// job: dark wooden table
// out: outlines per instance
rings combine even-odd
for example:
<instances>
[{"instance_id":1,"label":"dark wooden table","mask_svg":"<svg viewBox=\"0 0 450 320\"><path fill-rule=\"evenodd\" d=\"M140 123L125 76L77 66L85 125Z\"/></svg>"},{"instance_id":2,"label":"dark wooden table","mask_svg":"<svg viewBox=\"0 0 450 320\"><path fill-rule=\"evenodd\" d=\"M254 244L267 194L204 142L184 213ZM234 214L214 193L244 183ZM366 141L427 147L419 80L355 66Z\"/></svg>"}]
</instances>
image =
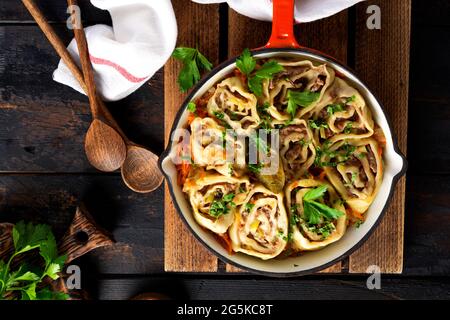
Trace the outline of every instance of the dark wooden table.
<instances>
[{"instance_id":1,"label":"dark wooden table","mask_svg":"<svg viewBox=\"0 0 450 320\"><path fill-rule=\"evenodd\" d=\"M148 195L140 195L127 190L118 173L106 174L97 172L86 160L83 149L84 136L90 122L87 98L51 80L51 75L59 60L19 0L1 0L0 5L0 221L15 221L24 219L51 224L58 236L64 232L73 216L77 203L82 200L98 222L113 233L117 243L114 247L100 249L85 256L78 262L82 267L84 285L95 299L127 299L140 292L159 291L180 298L203 299L220 298L229 299L300 298L349 299L450 298L450 100L450 43L450 2L445 0L427 1L413 0L408 147L409 170L407 176L404 267L403 275L382 277L382 290L367 290L365 275L318 275L293 279L276 280L249 275L203 274L169 274L163 272L163 187ZM111 110L127 134L136 141L146 145L158 153L162 151L164 142L163 105L163 78L161 70L143 87L124 101L111 104ZM68 42L71 35L65 27L66 13L65 1L47 0L38 2L63 39ZM110 23L108 15L93 8L87 0L80 1L85 24ZM355 13L350 11L349 19L355 19Z\"/></svg>"}]
</instances>

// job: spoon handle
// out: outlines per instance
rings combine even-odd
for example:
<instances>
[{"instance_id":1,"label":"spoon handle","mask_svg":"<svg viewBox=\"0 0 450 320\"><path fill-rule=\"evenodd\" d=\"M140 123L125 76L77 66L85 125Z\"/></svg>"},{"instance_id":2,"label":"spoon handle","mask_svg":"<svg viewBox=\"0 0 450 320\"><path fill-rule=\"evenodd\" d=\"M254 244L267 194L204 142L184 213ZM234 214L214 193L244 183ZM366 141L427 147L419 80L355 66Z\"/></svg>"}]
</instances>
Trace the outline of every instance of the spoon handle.
<instances>
[{"instance_id":1,"label":"spoon handle","mask_svg":"<svg viewBox=\"0 0 450 320\"><path fill-rule=\"evenodd\" d=\"M87 93L87 89L84 80L84 76L68 51L66 47L60 38L56 33L51 25L49 24L37 5L35 4L34 0L22 0L23 3L45 35L56 51L60 57L68 67L72 73L79 83L83 90Z\"/></svg>"},{"instance_id":2,"label":"spoon handle","mask_svg":"<svg viewBox=\"0 0 450 320\"><path fill-rule=\"evenodd\" d=\"M86 86L91 108L92 115L94 119L97 119L100 115L98 102L95 82L94 79L94 74L90 58L87 40L82 23L81 18L76 14L72 16L72 23L76 41L77 43L80 58ZM69 6L78 6L77 0L67 0Z\"/></svg>"}]
</instances>

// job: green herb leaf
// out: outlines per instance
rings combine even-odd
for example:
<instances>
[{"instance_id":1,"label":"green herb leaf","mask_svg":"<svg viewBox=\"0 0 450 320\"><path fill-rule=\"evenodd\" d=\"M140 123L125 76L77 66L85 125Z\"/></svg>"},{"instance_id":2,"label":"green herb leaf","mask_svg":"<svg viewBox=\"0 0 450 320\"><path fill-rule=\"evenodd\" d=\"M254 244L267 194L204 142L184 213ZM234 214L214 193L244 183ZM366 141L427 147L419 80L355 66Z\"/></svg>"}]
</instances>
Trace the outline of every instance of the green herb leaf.
<instances>
[{"instance_id":1,"label":"green herb leaf","mask_svg":"<svg viewBox=\"0 0 450 320\"><path fill-rule=\"evenodd\" d=\"M304 194L303 198L305 201L309 201L316 200L323 197L323 196L326 192L328 187L326 186L328 185L322 185L318 187L310 190Z\"/></svg>"},{"instance_id":2,"label":"green herb leaf","mask_svg":"<svg viewBox=\"0 0 450 320\"><path fill-rule=\"evenodd\" d=\"M322 203L315 201L316 200L322 198L327 190L327 185L322 185L318 187L310 190L303 196L304 215L309 225L316 225L323 222L324 218L331 220L337 219L343 215L344 213L336 209L330 207Z\"/></svg>"},{"instance_id":3,"label":"green herb leaf","mask_svg":"<svg viewBox=\"0 0 450 320\"><path fill-rule=\"evenodd\" d=\"M354 102L356 100L356 96L354 95L352 95L352 96L346 99L346 103Z\"/></svg>"},{"instance_id":4,"label":"green herb leaf","mask_svg":"<svg viewBox=\"0 0 450 320\"><path fill-rule=\"evenodd\" d=\"M250 203L246 203L245 205L245 209L249 212L254 208L255 204Z\"/></svg>"},{"instance_id":5,"label":"green herb leaf","mask_svg":"<svg viewBox=\"0 0 450 320\"><path fill-rule=\"evenodd\" d=\"M314 201L310 201L309 203L317 209L321 214L322 215L329 219L337 219L345 214L343 212L336 209L330 207L324 204Z\"/></svg>"},{"instance_id":6,"label":"green herb leaf","mask_svg":"<svg viewBox=\"0 0 450 320\"><path fill-rule=\"evenodd\" d=\"M260 173L260 172L262 168L262 164L260 163L256 163L258 164L248 164L247 167L249 171L256 174Z\"/></svg>"},{"instance_id":7,"label":"green herb leaf","mask_svg":"<svg viewBox=\"0 0 450 320\"><path fill-rule=\"evenodd\" d=\"M336 112L344 111L343 110L343 106L340 104L331 104L327 106L327 112L330 116L334 114Z\"/></svg>"},{"instance_id":8,"label":"green herb leaf","mask_svg":"<svg viewBox=\"0 0 450 320\"><path fill-rule=\"evenodd\" d=\"M209 210L209 214L217 219L221 216L229 213L231 207L235 207L235 203L232 202L235 196L234 192L229 194L225 195L220 199L214 199L211 205Z\"/></svg>"},{"instance_id":9,"label":"green herb leaf","mask_svg":"<svg viewBox=\"0 0 450 320\"><path fill-rule=\"evenodd\" d=\"M270 60L262 65L262 67L255 72L254 75L248 78L248 85L251 91L257 96L262 96L262 83L264 79L272 79L275 74L284 70L283 66L281 66L278 62L274 60Z\"/></svg>"},{"instance_id":10,"label":"green herb leaf","mask_svg":"<svg viewBox=\"0 0 450 320\"><path fill-rule=\"evenodd\" d=\"M252 56L250 51L247 47L243 52L239 58L237 58L236 63L237 68L244 74L248 76L255 68L256 64L256 61Z\"/></svg>"},{"instance_id":11,"label":"green herb leaf","mask_svg":"<svg viewBox=\"0 0 450 320\"><path fill-rule=\"evenodd\" d=\"M287 94L288 104L287 109L286 111L290 114L292 118L294 118L297 110L298 105L299 106L303 107L307 107L309 106L319 98L320 94L320 93L308 91L302 91L304 92L289 90Z\"/></svg>"},{"instance_id":12,"label":"green herb leaf","mask_svg":"<svg viewBox=\"0 0 450 320\"><path fill-rule=\"evenodd\" d=\"M179 60L183 63L183 67L179 74L178 81L179 86L181 91L185 92L188 90L200 80L200 70L211 70L212 65L205 56L200 53L197 49L185 47L180 47L175 49L172 55L174 58Z\"/></svg>"},{"instance_id":13,"label":"green herb leaf","mask_svg":"<svg viewBox=\"0 0 450 320\"><path fill-rule=\"evenodd\" d=\"M308 122L309 126L313 129L328 128L328 124L322 120L309 120Z\"/></svg>"},{"instance_id":14,"label":"green herb leaf","mask_svg":"<svg viewBox=\"0 0 450 320\"><path fill-rule=\"evenodd\" d=\"M49 226L45 225L34 225L30 223L19 222L14 227L12 232L14 245L14 252L6 263L0 259L0 299L4 297L7 292L20 292L22 300L33 300L38 299L36 291L37 286L42 286L42 282L47 276L53 280L57 279L67 257L65 256L58 256L58 252L55 238ZM43 268L29 265L24 261L19 265L17 270L11 270L11 266L13 261L18 255L37 249L40 255L43 259L45 263Z\"/></svg>"}]
</instances>

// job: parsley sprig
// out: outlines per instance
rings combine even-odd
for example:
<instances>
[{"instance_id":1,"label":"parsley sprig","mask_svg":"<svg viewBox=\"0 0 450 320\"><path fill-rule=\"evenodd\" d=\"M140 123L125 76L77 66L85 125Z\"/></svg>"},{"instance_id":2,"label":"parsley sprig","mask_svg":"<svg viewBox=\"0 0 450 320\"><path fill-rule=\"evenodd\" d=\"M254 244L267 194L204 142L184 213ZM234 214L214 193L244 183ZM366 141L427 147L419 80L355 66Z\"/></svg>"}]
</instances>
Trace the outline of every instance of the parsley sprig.
<instances>
[{"instance_id":1,"label":"parsley sprig","mask_svg":"<svg viewBox=\"0 0 450 320\"><path fill-rule=\"evenodd\" d=\"M327 190L327 185L322 185L318 187L310 190L303 196L303 203L304 213L305 219L309 225L317 225L322 223L325 221L334 220L344 215L342 211L332 208L320 202L316 201L323 197Z\"/></svg>"},{"instance_id":2,"label":"parsley sprig","mask_svg":"<svg viewBox=\"0 0 450 320\"><path fill-rule=\"evenodd\" d=\"M204 55L200 53L198 49L194 48L184 47L179 47L174 50L172 55L175 59L179 60L183 63L183 67L179 74L178 81L179 86L181 91L185 92L195 85L200 79L200 69L210 71L212 67L211 63Z\"/></svg>"},{"instance_id":3,"label":"parsley sprig","mask_svg":"<svg viewBox=\"0 0 450 320\"><path fill-rule=\"evenodd\" d=\"M248 86L251 91L258 97L262 96L262 84L265 79L272 79L275 74L280 72L284 70L283 66L281 66L278 62L274 60L270 60L264 63L260 68L255 71L256 65L256 61L248 49L245 49L239 58L237 58L236 63L237 68L244 74L248 77Z\"/></svg>"},{"instance_id":4,"label":"parsley sprig","mask_svg":"<svg viewBox=\"0 0 450 320\"><path fill-rule=\"evenodd\" d=\"M10 258L6 261L0 260L0 299L14 292L20 292L22 300L64 300L68 298L66 294L52 291L46 287L41 286L43 282L47 277L53 280L57 280L67 258L67 255L58 256L57 244L54 236L49 226L41 224L39 225L34 225L30 223L19 222L14 226L12 234L14 245L14 251ZM13 271L12 262L19 256L38 249L40 255L44 261L43 268L31 266L27 263L22 263Z\"/></svg>"}]
</instances>

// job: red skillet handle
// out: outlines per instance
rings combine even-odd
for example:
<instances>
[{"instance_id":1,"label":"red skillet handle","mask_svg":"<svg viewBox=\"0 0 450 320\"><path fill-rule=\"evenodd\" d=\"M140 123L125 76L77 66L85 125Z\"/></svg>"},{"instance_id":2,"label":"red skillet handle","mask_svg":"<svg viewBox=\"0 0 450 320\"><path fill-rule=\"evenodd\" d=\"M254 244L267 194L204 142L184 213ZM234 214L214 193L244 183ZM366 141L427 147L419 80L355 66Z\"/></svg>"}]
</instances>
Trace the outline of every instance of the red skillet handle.
<instances>
[{"instance_id":1,"label":"red skillet handle","mask_svg":"<svg viewBox=\"0 0 450 320\"><path fill-rule=\"evenodd\" d=\"M294 0L273 0L273 15L272 34L265 48L300 48L300 46L297 42L295 38L294 31Z\"/></svg>"}]
</instances>

